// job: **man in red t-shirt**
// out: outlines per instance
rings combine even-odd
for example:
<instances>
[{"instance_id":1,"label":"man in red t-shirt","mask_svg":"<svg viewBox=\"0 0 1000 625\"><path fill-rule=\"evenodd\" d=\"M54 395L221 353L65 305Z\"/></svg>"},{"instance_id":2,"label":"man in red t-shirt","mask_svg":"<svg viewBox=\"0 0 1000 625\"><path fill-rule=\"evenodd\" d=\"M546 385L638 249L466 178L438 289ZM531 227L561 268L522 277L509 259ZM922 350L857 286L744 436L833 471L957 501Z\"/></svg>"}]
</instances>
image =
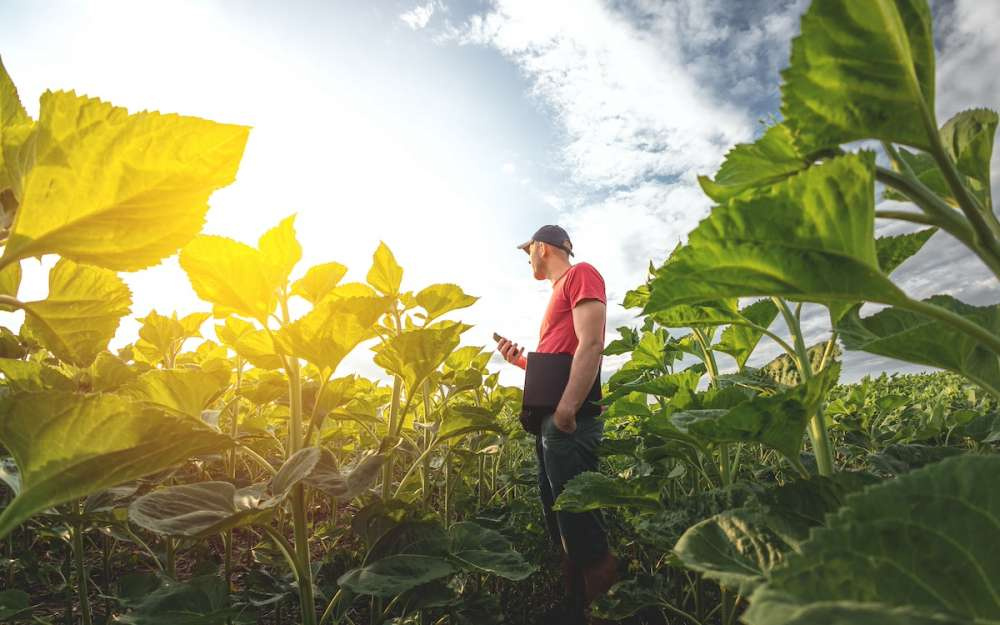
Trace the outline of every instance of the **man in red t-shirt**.
<instances>
[{"instance_id":1,"label":"man in red t-shirt","mask_svg":"<svg viewBox=\"0 0 1000 625\"><path fill-rule=\"evenodd\" d=\"M563 549L565 584L570 612L564 623L583 622L585 606L608 589L617 579L617 560L609 550L600 514L596 511L584 513L554 512L551 507L568 481L582 472L598 470L597 448L601 440L603 429L599 406L585 400L598 377L604 344L606 313L606 297L604 280L595 268L587 263L571 264L572 244L565 230L559 226L547 225L539 229L530 240L518 247L528 253L534 278L551 281L553 291L542 321L537 352L573 354L569 379L559 403L551 413L543 416L536 442L536 451L539 463L539 483L544 515L552 538ZM523 348L505 339L498 346L505 360L522 368L527 364Z\"/></svg>"}]
</instances>

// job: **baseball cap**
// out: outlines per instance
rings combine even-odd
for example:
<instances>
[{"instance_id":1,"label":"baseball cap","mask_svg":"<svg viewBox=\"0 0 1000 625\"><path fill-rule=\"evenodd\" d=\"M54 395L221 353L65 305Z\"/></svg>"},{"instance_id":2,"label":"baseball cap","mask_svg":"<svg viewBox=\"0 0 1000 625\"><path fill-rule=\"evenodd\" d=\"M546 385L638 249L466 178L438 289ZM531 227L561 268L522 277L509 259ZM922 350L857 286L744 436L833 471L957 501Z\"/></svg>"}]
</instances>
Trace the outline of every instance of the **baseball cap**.
<instances>
[{"instance_id":1,"label":"baseball cap","mask_svg":"<svg viewBox=\"0 0 1000 625\"><path fill-rule=\"evenodd\" d=\"M568 240L572 246L570 238L564 229L557 225L544 225L536 231L528 241L516 247L528 253L528 248L533 241L537 241L547 243L565 251L571 256L575 255L572 250L562 245Z\"/></svg>"}]
</instances>

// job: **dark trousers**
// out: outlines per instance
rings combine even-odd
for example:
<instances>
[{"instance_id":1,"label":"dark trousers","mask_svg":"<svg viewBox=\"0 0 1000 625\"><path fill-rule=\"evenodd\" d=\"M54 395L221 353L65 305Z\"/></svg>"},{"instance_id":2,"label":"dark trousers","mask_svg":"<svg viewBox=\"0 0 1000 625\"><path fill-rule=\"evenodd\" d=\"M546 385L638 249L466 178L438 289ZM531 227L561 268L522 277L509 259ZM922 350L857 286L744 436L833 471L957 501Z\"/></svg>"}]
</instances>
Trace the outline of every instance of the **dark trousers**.
<instances>
[{"instance_id":1,"label":"dark trousers","mask_svg":"<svg viewBox=\"0 0 1000 625\"><path fill-rule=\"evenodd\" d=\"M603 420L597 417L577 417L577 430L569 434L555 427L551 413L542 419L539 434L536 438L536 452L539 464L539 484L544 516L551 538L557 546L561 545L570 560L579 567L587 567L599 561L608 551L608 544L599 510L579 513L552 510L553 504L568 482L580 473L598 470L597 449L603 436Z\"/></svg>"}]
</instances>

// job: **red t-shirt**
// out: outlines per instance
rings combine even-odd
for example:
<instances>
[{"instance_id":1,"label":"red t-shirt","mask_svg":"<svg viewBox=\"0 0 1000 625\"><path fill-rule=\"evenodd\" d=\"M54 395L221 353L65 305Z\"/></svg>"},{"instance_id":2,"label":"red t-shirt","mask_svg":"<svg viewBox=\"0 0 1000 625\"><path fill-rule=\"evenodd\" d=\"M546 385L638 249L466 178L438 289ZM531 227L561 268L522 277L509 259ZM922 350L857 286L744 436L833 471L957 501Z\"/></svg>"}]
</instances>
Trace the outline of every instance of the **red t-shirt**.
<instances>
[{"instance_id":1,"label":"red t-shirt","mask_svg":"<svg viewBox=\"0 0 1000 625\"><path fill-rule=\"evenodd\" d=\"M541 325L539 342L536 351L546 353L575 353L579 342L575 332L572 314L572 309L583 300L594 299L606 304L605 282L593 265L583 262L571 266L553 286L553 291Z\"/></svg>"}]
</instances>

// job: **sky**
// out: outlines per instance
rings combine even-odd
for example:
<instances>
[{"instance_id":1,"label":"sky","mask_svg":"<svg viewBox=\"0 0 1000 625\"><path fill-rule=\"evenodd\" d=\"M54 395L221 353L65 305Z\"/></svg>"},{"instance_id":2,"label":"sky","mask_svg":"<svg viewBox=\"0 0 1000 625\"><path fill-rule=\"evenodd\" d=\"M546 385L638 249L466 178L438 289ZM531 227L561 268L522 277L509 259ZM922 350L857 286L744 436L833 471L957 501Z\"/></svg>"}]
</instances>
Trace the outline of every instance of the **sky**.
<instances>
[{"instance_id":1,"label":"sky","mask_svg":"<svg viewBox=\"0 0 1000 625\"><path fill-rule=\"evenodd\" d=\"M650 260L657 265L711 209L697 185L697 174L713 174L734 143L753 141L779 112L779 71L787 62L789 45L807 1L677 0L312 1L258 2L192 0L91 2L6 0L0 6L5 33L0 55L30 113L36 115L38 97L45 89L71 89L135 110L152 109L253 126L236 183L213 194L203 232L254 244L260 234L293 212L304 255L293 278L314 264L335 260L349 266L348 280L363 280L379 241L387 243L405 270L403 288L415 290L436 282L453 282L480 299L474 306L450 316L474 324L463 342L489 347L494 330L532 348L551 287L532 278L525 254L515 248L543 224L559 223L569 231L579 260L595 265L608 284L608 341L618 326L639 324L634 311L619 306L625 293L644 281ZM976 0L934 1L937 66L937 114L941 122L966 107L1000 108L1000 72L1000 2ZM946 292L972 304L1000 300L996 282L978 262L942 233L893 275L912 297ZM210 310L197 299L175 256L155 267L123 276L133 292L133 315ZM842 380L853 381L868 373L922 369L866 354L847 353ZM42 298L52 258L25 262L20 299ZM366 346L346 359L337 373L377 374ZM807 307L804 326L811 342L829 337L828 317ZM111 348L134 341L139 325L133 318L124 320ZM494 357L504 384L519 384L522 373ZM776 346L764 345L749 364L761 364L778 354ZM898 224L878 222L879 235L901 231ZM21 316L2 313L0 321L16 328ZM605 358L605 376L617 367L621 358Z\"/></svg>"}]
</instances>

